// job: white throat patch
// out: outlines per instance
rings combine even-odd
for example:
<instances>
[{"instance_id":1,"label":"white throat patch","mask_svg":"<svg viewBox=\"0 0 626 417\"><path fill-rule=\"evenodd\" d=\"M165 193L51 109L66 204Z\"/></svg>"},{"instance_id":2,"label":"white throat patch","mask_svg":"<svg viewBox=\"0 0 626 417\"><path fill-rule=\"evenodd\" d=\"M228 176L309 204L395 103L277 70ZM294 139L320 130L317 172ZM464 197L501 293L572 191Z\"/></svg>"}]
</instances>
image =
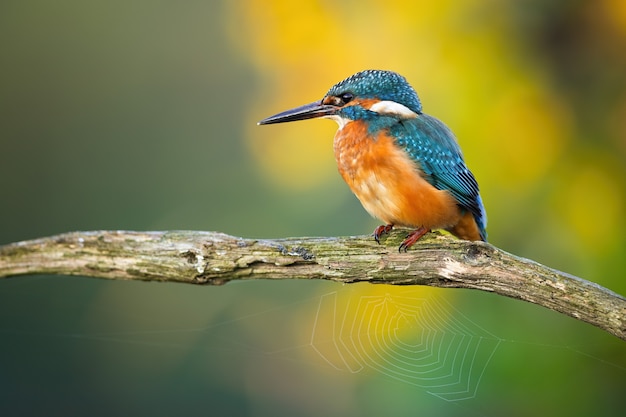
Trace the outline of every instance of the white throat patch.
<instances>
[{"instance_id":1,"label":"white throat patch","mask_svg":"<svg viewBox=\"0 0 626 417\"><path fill-rule=\"evenodd\" d=\"M351 119L341 117L337 115L332 115L323 117L334 120L339 126L339 130L340 130L348 123L352 121Z\"/></svg>"},{"instance_id":2,"label":"white throat patch","mask_svg":"<svg viewBox=\"0 0 626 417\"><path fill-rule=\"evenodd\" d=\"M377 113L383 115L395 116L404 119L416 118L418 115L407 107L399 103L392 101L385 100L374 103L369 109L369 110Z\"/></svg>"}]
</instances>

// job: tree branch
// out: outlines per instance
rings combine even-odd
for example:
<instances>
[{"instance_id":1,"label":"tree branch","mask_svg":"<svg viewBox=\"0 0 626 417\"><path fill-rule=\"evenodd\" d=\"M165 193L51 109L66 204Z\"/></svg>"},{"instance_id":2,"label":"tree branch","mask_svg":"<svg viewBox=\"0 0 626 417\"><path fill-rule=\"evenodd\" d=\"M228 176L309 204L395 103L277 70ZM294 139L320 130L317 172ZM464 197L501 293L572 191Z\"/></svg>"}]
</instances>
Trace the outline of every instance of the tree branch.
<instances>
[{"instance_id":1,"label":"tree branch","mask_svg":"<svg viewBox=\"0 0 626 417\"><path fill-rule=\"evenodd\" d=\"M477 289L531 302L594 325L626 341L626 299L598 285L523 258L516 257L486 243L461 241L436 233L428 234L406 253L399 253L397 249L406 232L394 231L381 246L369 236L330 238L258 239L245 239L214 232L182 231L160 232L94 231L70 233L0 246L0 277L33 274L57 274L128 280L167 281L217 285L240 279L325 279L344 283L363 282L403 285L427 285L436 287Z\"/></svg>"}]
</instances>

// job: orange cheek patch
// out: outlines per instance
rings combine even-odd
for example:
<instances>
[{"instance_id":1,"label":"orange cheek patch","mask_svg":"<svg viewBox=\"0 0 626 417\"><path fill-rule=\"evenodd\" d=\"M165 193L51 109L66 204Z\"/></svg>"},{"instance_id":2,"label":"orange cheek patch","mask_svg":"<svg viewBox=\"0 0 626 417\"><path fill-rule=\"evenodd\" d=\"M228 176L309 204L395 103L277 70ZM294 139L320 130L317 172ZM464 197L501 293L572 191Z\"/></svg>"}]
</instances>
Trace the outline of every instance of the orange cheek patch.
<instances>
[{"instance_id":1,"label":"orange cheek patch","mask_svg":"<svg viewBox=\"0 0 626 417\"><path fill-rule=\"evenodd\" d=\"M370 109L372 105L380 101L381 100L375 99L359 99L351 102L346 105L346 106L359 105L364 108L366 109Z\"/></svg>"}]
</instances>

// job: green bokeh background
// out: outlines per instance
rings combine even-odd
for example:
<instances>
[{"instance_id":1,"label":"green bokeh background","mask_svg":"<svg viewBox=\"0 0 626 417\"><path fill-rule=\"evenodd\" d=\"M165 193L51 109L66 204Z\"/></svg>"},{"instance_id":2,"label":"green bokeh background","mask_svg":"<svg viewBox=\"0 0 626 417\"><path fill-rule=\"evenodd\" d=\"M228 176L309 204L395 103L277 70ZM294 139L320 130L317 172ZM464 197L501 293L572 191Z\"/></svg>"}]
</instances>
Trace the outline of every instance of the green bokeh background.
<instances>
[{"instance_id":1,"label":"green bokeh background","mask_svg":"<svg viewBox=\"0 0 626 417\"><path fill-rule=\"evenodd\" d=\"M358 70L376 66L404 73L420 93L427 111L447 122L458 135L469 164L479 179L490 219L490 242L508 251L578 275L625 295L626 242L623 219L626 195L626 9L619 1L388 3L383 9L375 2L297 2L203 1L173 2L131 1L3 1L0 13L0 244L76 230L214 230L246 237L365 234L375 226L332 167L331 122L313 121L286 127L255 127L255 121L286 108L319 99L330 85ZM626 344L595 328L532 305L475 292L425 290L428 297L439 297L502 340L471 399L450 403L429 395L425 390L370 370L354 373L331 369L306 346L323 294L336 293L357 299L372 286L344 287L327 282L246 282L211 288L167 284L112 282L76 277L36 277L0 280L0 415L244 415L267 416L318 415L509 415L621 415L626 405ZM408 21L426 14L425 28L386 19L395 13ZM271 136L296 131L287 145ZM503 98L510 80L522 80ZM375 39L398 39L382 45Z\"/></svg>"}]
</instances>

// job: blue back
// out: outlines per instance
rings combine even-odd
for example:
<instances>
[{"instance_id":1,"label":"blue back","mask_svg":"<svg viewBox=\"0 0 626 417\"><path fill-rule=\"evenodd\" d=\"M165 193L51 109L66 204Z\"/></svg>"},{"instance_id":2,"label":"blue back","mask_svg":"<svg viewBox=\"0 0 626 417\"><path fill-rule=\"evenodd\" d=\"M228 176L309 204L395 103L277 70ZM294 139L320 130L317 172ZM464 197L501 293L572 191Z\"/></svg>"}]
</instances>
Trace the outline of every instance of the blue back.
<instances>
[{"instance_id":1,"label":"blue back","mask_svg":"<svg viewBox=\"0 0 626 417\"><path fill-rule=\"evenodd\" d=\"M404 149L411 157L418 162L425 175L425 179L437 189L448 190L456 199L460 207L471 212L478 226L482 239L486 240L486 228L487 222L486 213L479 192L477 181L465 164L462 153L452 132L442 122L435 118L422 113L417 118L401 120L389 127L390 133L396 140L398 145Z\"/></svg>"}]
</instances>

